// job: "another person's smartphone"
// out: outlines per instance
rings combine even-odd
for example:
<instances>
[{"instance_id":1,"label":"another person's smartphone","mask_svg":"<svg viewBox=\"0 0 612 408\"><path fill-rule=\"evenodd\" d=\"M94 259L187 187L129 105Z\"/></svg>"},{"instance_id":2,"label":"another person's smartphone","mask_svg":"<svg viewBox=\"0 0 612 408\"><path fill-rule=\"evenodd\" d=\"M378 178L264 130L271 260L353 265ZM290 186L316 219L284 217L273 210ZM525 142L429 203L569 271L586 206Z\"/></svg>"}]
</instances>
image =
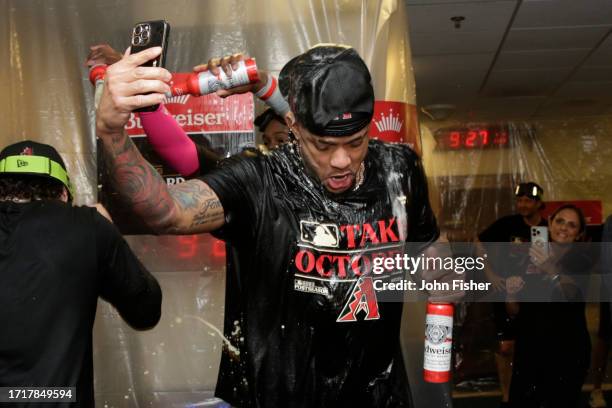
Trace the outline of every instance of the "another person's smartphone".
<instances>
[{"instance_id":1,"label":"another person's smartphone","mask_svg":"<svg viewBox=\"0 0 612 408\"><path fill-rule=\"evenodd\" d=\"M547 226L531 226L531 243L539 245L543 249L546 254L548 254L549 235Z\"/></svg>"},{"instance_id":2,"label":"another person's smartphone","mask_svg":"<svg viewBox=\"0 0 612 408\"><path fill-rule=\"evenodd\" d=\"M170 31L170 25L164 20L155 20L157 21L140 22L133 27L131 39L131 53L133 54L144 50L150 48L158 46L162 47L162 52L158 57L149 61L141 66L158 67L165 67L165 63L168 43L168 39ZM135 110L138 112L147 111L155 111L159 105L155 105Z\"/></svg>"}]
</instances>

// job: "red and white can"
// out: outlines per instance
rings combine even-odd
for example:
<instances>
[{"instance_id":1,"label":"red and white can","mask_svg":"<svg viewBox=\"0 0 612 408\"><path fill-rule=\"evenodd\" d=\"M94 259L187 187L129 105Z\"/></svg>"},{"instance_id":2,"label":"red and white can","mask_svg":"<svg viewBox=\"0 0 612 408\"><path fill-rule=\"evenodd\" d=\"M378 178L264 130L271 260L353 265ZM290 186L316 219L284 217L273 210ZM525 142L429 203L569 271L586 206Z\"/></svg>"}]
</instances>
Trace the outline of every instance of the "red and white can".
<instances>
[{"instance_id":1,"label":"red and white can","mask_svg":"<svg viewBox=\"0 0 612 408\"><path fill-rule=\"evenodd\" d=\"M424 369L424 380L431 383L444 383L450 381L451 377L452 335L454 308L452 304L442 303L428 303L425 327Z\"/></svg>"},{"instance_id":2,"label":"red and white can","mask_svg":"<svg viewBox=\"0 0 612 408\"><path fill-rule=\"evenodd\" d=\"M205 71L197 73L193 73L183 82L174 81L171 85L171 96L175 96L187 94L194 96L199 96L209 94L221 89L230 89L239 86L257 82L259 79L255 59L252 58L238 62L238 68L232 71L232 76L229 78L221 68L219 75L214 75L209 71Z\"/></svg>"}]
</instances>

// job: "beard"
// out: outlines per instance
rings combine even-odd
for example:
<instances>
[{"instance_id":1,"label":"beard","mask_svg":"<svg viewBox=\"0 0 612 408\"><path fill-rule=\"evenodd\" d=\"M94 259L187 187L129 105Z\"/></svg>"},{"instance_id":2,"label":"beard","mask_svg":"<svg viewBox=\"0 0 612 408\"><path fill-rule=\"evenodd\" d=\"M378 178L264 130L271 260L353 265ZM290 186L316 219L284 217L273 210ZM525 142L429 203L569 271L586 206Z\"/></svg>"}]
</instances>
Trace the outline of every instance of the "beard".
<instances>
[{"instance_id":1,"label":"beard","mask_svg":"<svg viewBox=\"0 0 612 408\"><path fill-rule=\"evenodd\" d=\"M308 156L308 155L303 152L304 149L301 145L299 139L295 142L296 144L296 149L299 156L303 164L306 175L314 181L318 185L328 194L334 197L339 197L348 192L352 191L355 185L356 181L356 176L355 172L351 171L351 175L353 180L350 186L345 190L337 192L331 191L329 190L323 180L322 181L315 171L316 167Z\"/></svg>"}]
</instances>

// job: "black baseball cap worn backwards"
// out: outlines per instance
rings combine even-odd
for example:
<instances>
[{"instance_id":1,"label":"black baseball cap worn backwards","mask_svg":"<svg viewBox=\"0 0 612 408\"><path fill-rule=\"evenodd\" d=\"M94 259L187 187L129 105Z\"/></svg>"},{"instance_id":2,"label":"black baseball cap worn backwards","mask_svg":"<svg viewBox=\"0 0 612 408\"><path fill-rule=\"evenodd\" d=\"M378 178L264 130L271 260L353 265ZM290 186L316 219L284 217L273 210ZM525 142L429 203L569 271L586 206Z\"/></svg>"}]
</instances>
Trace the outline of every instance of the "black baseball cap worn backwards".
<instances>
[{"instance_id":1,"label":"black baseball cap worn backwards","mask_svg":"<svg viewBox=\"0 0 612 408\"><path fill-rule=\"evenodd\" d=\"M36 176L49 178L60 182L66 187L71 197L74 197L71 183L63 159L53 146L48 145L27 140L10 145L0 151L0 176L8 174Z\"/></svg>"},{"instance_id":2,"label":"black baseball cap worn backwards","mask_svg":"<svg viewBox=\"0 0 612 408\"><path fill-rule=\"evenodd\" d=\"M289 63L289 103L298 122L315 135L340 137L352 135L364 128L371 122L374 108L374 95L370 73L365 63L353 48L339 45L320 45L312 48Z\"/></svg>"}]
</instances>

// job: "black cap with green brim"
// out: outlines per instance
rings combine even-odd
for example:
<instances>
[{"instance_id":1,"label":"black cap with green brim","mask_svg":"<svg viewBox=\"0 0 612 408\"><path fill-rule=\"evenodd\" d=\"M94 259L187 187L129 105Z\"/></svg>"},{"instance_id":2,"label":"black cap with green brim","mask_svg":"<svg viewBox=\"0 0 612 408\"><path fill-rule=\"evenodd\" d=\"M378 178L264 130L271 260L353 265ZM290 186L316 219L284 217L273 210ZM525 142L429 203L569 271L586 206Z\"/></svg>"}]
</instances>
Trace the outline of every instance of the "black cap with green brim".
<instances>
[{"instance_id":1,"label":"black cap with green brim","mask_svg":"<svg viewBox=\"0 0 612 408\"><path fill-rule=\"evenodd\" d=\"M66 187L71 197L74 197L71 183L66 168L64 161L57 151L52 146L27 140L10 145L0 151L0 176L5 175L22 175L44 177L59 181Z\"/></svg>"}]
</instances>

